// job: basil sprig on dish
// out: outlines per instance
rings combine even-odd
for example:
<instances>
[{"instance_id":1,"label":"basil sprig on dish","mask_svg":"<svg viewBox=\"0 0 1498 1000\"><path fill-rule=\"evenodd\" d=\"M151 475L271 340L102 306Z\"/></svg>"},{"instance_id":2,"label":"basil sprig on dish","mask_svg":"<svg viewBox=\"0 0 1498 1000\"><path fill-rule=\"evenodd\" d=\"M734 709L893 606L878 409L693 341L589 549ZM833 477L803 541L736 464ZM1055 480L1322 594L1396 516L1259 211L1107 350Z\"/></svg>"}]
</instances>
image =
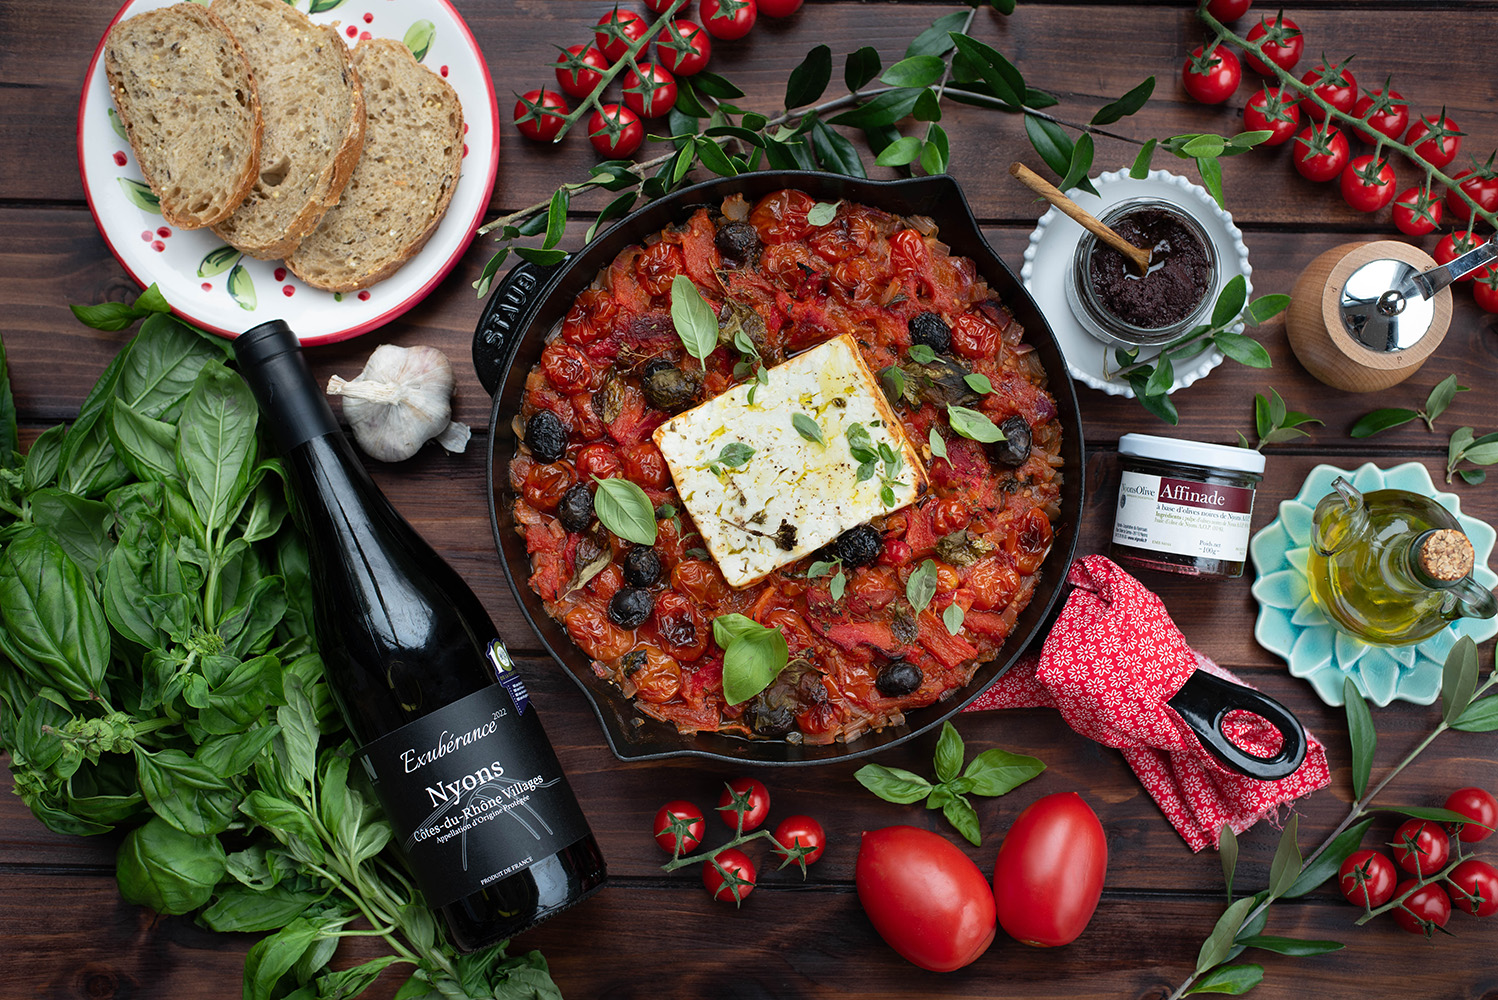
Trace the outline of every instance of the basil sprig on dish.
<instances>
[{"instance_id":1,"label":"basil sprig on dish","mask_svg":"<svg viewBox=\"0 0 1498 1000\"><path fill-rule=\"evenodd\" d=\"M622 538L640 545L654 545L657 535L655 510L648 497L638 485L621 478L603 479L593 476L597 488L594 499L594 513L605 528Z\"/></svg>"},{"instance_id":2,"label":"basil sprig on dish","mask_svg":"<svg viewBox=\"0 0 1498 1000\"><path fill-rule=\"evenodd\" d=\"M719 340L719 330L717 316L711 305L703 298L692 280L684 275L676 275L671 282L671 319L676 332L687 352L701 363L703 371L706 371L705 360L717 347Z\"/></svg>"},{"instance_id":3,"label":"basil sprig on dish","mask_svg":"<svg viewBox=\"0 0 1498 1000\"><path fill-rule=\"evenodd\" d=\"M715 617L713 625L714 640L724 651L723 680L723 696L728 704L736 705L747 701L768 687L788 664L788 646L785 638L778 630L764 626L741 614L734 613Z\"/></svg>"}]
</instances>

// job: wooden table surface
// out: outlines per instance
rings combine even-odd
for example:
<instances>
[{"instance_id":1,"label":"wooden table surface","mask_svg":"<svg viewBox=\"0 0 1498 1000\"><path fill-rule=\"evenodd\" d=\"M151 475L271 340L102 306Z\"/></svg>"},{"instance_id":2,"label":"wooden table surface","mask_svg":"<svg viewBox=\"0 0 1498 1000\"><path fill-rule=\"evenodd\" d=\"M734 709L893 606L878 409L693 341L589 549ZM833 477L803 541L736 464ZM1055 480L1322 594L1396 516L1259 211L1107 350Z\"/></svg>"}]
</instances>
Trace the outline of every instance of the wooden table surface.
<instances>
[{"instance_id":1,"label":"wooden table surface","mask_svg":"<svg viewBox=\"0 0 1498 1000\"><path fill-rule=\"evenodd\" d=\"M381 332L310 353L317 374L354 374L378 342L437 345L459 368L457 416L476 430L468 453L452 458L430 447L414 460L373 470L392 500L473 585L526 665L526 678L611 868L606 890L517 942L543 951L567 997L1162 997L1187 975L1224 899L1218 855L1190 853L1117 753L1074 735L1051 710L967 714L957 721L971 752L995 746L1043 758L1049 770L1005 798L977 800L985 843L965 851L989 873L1002 833L1022 808L1044 794L1078 790L1097 811L1108 834L1110 863L1102 904L1082 938L1061 950L1032 950L1003 936L970 968L942 976L907 965L880 941L859 907L852 881L859 831L907 822L952 834L925 809L880 802L854 782L855 762L757 772L772 788L775 816L811 812L829 829L833 843L805 883L790 873L770 874L740 911L709 900L694 869L666 875L648 829L656 807L674 797L709 805L733 767L694 760L623 764L605 749L591 708L539 649L504 581L486 515L484 459L490 405L466 361L480 306L470 287L490 252L480 239L445 284ZM113 0L0 0L0 315L26 438L75 415L83 396L128 335L87 330L71 318L67 304L127 299L138 292L97 233L82 193L74 150L77 97L90 55L114 12ZM1274 368L1259 372L1228 363L1177 397L1182 423L1173 431L1128 401L1081 387L1091 489L1079 553L1106 550L1117 478L1116 438L1138 430L1230 444L1252 427L1252 395L1269 389L1326 422L1307 439L1272 447L1253 522L1260 529L1316 464L1422 462L1440 481L1447 433L1459 425L1498 430L1498 332L1463 289L1446 342L1418 374L1385 394L1353 395L1320 386L1295 362L1278 319L1260 331ZM183 918L163 918L119 901L113 878L114 840L53 836L11 794L0 796L0 997L237 997L242 957L253 937L214 935ZM1139 137L1240 129L1251 80L1219 108L1190 102L1178 81L1184 53L1204 35L1187 5L1023 3L1011 19L980 10L973 31L1011 56L1032 84L1060 95L1062 116L1081 120L1150 73L1159 79L1154 100L1116 130ZM1488 49L1498 3L1344 3L1311 0L1288 11L1307 33L1307 57L1358 53L1354 67L1368 87L1387 75L1422 114L1445 105L1483 155L1498 141L1498 85ZM1256 953L1267 969L1261 997L1498 996L1495 925L1454 916L1451 936L1428 942L1400 931L1389 918L1354 928L1356 913L1329 888L1275 906L1268 933L1346 941L1346 950L1307 960ZM1303 850L1319 842L1349 808L1349 756L1343 717L1255 642L1251 578L1214 584L1145 573L1191 644L1292 708L1329 747L1333 784L1297 804ZM1228 203L1250 249L1256 291L1285 292L1316 253L1342 242L1391 237L1390 214L1356 215L1333 188L1300 180L1283 149L1258 151L1226 163ZM711 66L746 89L745 107L775 109L788 72L815 43L828 42L836 58L871 43L891 65L916 33L956 4L812 2L791 19L761 23L746 41L718 46ZM1016 269L1040 208L1004 172L1016 156L1039 168L1017 117L953 104L942 121L952 137L951 173L962 182L997 251ZM610 4L596 0L457 0L486 56L505 112L511 94L549 81L553 45L581 41ZM1447 734L1392 786L1390 801L1437 806L1460 785L1494 786L1498 736ZM595 158L580 135L551 150L518 139L506 116L493 215L543 199L561 179L581 180ZM1453 371L1476 390L1460 395L1435 436L1416 423L1366 442L1346 436L1355 417L1379 405L1419 406L1432 386ZM1381 769L1406 752L1438 721L1438 709L1399 703L1376 711ZM1264 821L1242 836L1239 888L1262 888L1280 831ZM1498 520L1498 484L1454 486L1467 513ZM928 770L934 733L878 758L884 764ZM1128 165L1135 147L1101 139L1096 170ZM1377 820L1369 840L1388 840L1394 821ZM1398 161L1401 186L1415 182L1409 163ZM603 203L579 199L580 217Z\"/></svg>"}]
</instances>

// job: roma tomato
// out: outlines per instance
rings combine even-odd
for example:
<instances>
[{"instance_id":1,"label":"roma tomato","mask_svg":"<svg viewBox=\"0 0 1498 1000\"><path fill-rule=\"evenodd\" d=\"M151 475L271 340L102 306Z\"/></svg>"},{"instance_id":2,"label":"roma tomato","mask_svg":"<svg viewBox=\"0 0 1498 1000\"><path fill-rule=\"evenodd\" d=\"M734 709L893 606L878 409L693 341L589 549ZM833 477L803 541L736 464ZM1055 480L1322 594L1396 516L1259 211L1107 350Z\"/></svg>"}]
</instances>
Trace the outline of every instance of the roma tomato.
<instances>
[{"instance_id":1,"label":"roma tomato","mask_svg":"<svg viewBox=\"0 0 1498 1000\"><path fill-rule=\"evenodd\" d=\"M649 33L651 27L640 14L616 8L600 18L594 31L596 45L611 65L619 60L633 43Z\"/></svg>"},{"instance_id":2,"label":"roma tomato","mask_svg":"<svg viewBox=\"0 0 1498 1000\"><path fill-rule=\"evenodd\" d=\"M1427 820L1411 819L1406 821L1397 829L1392 843L1396 860L1401 868L1410 874L1422 877L1429 877L1444 867L1449 859L1450 845L1448 833L1439 824Z\"/></svg>"},{"instance_id":3,"label":"roma tomato","mask_svg":"<svg viewBox=\"0 0 1498 1000\"><path fill-rule=\"evenodd\" d=\"M1380 135L1396 141L1405 133L1409 117L1407 104L1399 93L1390 89L1387 82L1384 89L1372 91L1357 100L1352 109L1352 114L1368 123L1370 129L1356 128L1356 134L1366 142L1376 143Z\"/></svg>"},{"instance_id":4,"label":"roma tomato","mask_svg":"<svg viewBox=\"0 0 1498 1000\"><path fill-rule=\"evenodd\" d=\"M863 833L855 866L855 882L860 903L880 936L901 956L924 970L951 972L972 963L986 951L996 936L994 895L978 866L950 841L930 831L910 826L895 826Z\"/></svg>"},{"instance_id":5,"label":"roma tomato","mask_svg":"<svg viewBox=\"0 0 1498 1000\"><path fill-rule=\"evenodd\" d=\"M1302 130L1294 142L1292 160L1296 170L1306 179L1317 182L1329 181L1339 176L1347 164L1349 156L1348 142L1341 131L1333 126L1317 124Z\"/></svg>"},{"instance_id":6,"label":"roma tomato","mask_svg":"<svg viewBox=\"0 0 1498 1000\"><path fill-rule=\"evenodd\" d=\"M1397 228L1403 233L1413 236L1423 236L1433 231L1440 225L1443 215L1443 206L1440 200L1432 196L1430 191L1422 185L1416 185L1399 194L1394 201L1393 220Z\"/></svg>"},{"instance_id":7,"label":"roma tomato","mask_svg":"<svg viewBox=\"0 0 1498 1000\"><path fill-rule=\"evenodd\" d=\"M766 786L756 778L740 777L725 783L725 787L720 796L717 808L719 816L728 827L748 831L758 828L766 819L770 806L770 798Z\"/></svg>"},{"instance_id":8,"label":"roma tomato","mask_svg":"<svg viewBox=\"0 0 1498 1000\"><path fill-rule=\"evenodd\" d=\"M705 830L705 818L700 809L692 803L684 800L673 800L662 806L655 816L653 828L655 840L663 850L676 856L691 852L700 844Z\"/></svg>"},{"instance_id":9,"label":"roma tomato","mask_svg":"<svg viewBox=\"0 0 1498 1000\"><path fill-rule=\"evenodd\" d=\"M1393 898L1398 875L1394 865L1385 854L1369 849L1361 849L1350 855L1341 865L1339 871L1339 888L1346 899L1354 905L1371 909L1381 906Z\"/></svg>"},{"instance_id":10,"label":"roma tomato","mask_svg":"<svg viewBox=\"0 0 1498 1000\"><path fill-rule=\"evenodd\" d=\"M714 899L725 902L734 901L736 905L752 892L756 882L757 872L755 865L741 850L729 848L720 852L704 863L702 871L703 883Z\"/></svg>"},{"instance_id":11,"label":"roma tomato","mask_svg":"<svg viewBox=\"0 0 1498 1000\"><path fill-rule=\"evenodd\" d=\"M1347 203L1357 211L1370 213L1378 211L1394 200L1396 179L1392 168L1385 159L1376 160L1372 155L1362 155L1351 160L1342 172L1340 183L1341 193Z\"/></svg>"},{"instance_id":12,"label":"roma tomato","mask_svg":"<svg viewBox=\"0 0 1498 1000\"><path fill-rule=\"evenodd\" d=\"M1469 817L1473 822L1461 826L1458 836L1463 843L1479 842L1491 836L1498 825L1498 799L1484 789L1476 787L1466 787L1453 792L1445 802L1445 808Z\"/></svg>"},{"instance_id":13,"label":"roma tomato","mask_svg":"<svg viewBox=\"0 0 1498 1000\"><path fill-rule=\"evenodd\" d=\"M514 124L524 137L537 141L550 141L556 138L570 109L561 95L551 90L533 90L521 95L514 108Z\"/></svg>"},{"instance_id":14,"label":"roma tomato","mask_svg":"<svg viewBox=\"0 0 1498 1000\"><path fill-rule=\"evenodd\" d=\"M1481 860L1469 859L1457 865L1448 877L1452 884L1451 899L1456 908L1474 916L1485 918L1498 912L1498 870Z\"/></svg>"},{"instance_id":15,"label":"roma tomato","mask_svg":"<svg viewBox=\"0 0 1498 1000\"><path fill-rule=\"evenodd\" d=\"M1448 211L1453 217L1453 222L1466 221L1471 222L1475 215L1473 208L1462 198L1458 191L1464 192L1486 212L1498 211L1498 176L1494 172L1490 164L1480 165L1474 170L1463 170L1452 178L1458 182L1457 188L1447 189L1446 204Z\"/></svg>"},{"instance_id":16,"label":"roma tomato","mask_svg":"<svg viewBox=\"0 0 1498 1000\"><path fill-rule=\"evenodd\" d=\"M1344 68L1349 60L1330 66L1320 63L1302 77L1302 83L1313 88L1314 93L1329 105L1343 112L1351 113L1358 95L1357 83L1354 76ZM1326 117L1326 111L1308 96L1302 100L1302 112L1311 122L1323 122Z\"/></svg>"},{"instance_id":17,"label":"roma tomato","mask_svg":"<svg viewBox=\"0 0 1498 1000\"><path fill-rule=\"evenodd\" d=\"M774 839L788 850L777 852L789 863L795 863L799 856L807 864L814 863L822 856L827 840L823 825L813 818L803 815L793 815L781 821L774 830Z\"/></svg>"},{"instance_id":18,"label":"roma tomato","mask_svg":"<svg viewBox=\"0 0 1498 1000\"><path fill-rule=\"evenodd\" d=\"M1022 812L1006 834L998 852L993 881L998 921L1007 933L1023 943L1039 947L1055 947L1075 941L1089 922L1099 901L1107 868L1107 840L1097 816L1078 793L1061 793L1043 797Z\"/></svg>"},{"instance_id":19,"label":"roma tomato","mask_svg":"<svg viewBox=\"0 0 1498 1000\"><path fill-rule=\"evenodd\" d=\"M1476 248L1481 240L1469 229L1467 232L1457 231L1445 236L1440 240L1432 254L1437 263L1444 265ZM1486 277L1495 272L1491 264L1454 280L1458 282L1469 282Z\"/></svg>"},{"instance_id":20,"label":"roma tomato","mask_svg":"<svg viewBox=\"0 0 1498 1000\"><path fill-rule=\"evenodd\" d=\"M1252 5L1252 0L1209 0L1207 7L1208 12L1217 20L1225 22L1236 20L1244 15Z\"/></svg>"},{"instance_id":21,"label":"roma tomato","mask_svg":"<svg viewBox=\"0 0 1498 1000\"><path fill-rule=\"evenodd\" d=\"M802 6L803 0L757 0L758 11L768 17L775 18L782 18L794 13Z\"/></svg>"},{"instance_id":22,"label":"roma tomato","mask_svg":"<svg viewBox=\"0 0 1498 1000\"><path fill-rule=\"evenodd\" d=\"M1424 117L1411 126L1405 138L1405 144L1413 147L1418 155L1436 168L1443 168L1454 160L1460 148L1461 136L1466 133L1459 131L1455 122L1446 116L1443 109L1441 115Z\"/></svg>"},{"instance_id":23,"label":"roma tomato","mask_svg":"<svg viewBox=\"0 0 1498 1000\"><path fill-rule=\"evenodd\" d=\"M1417 890L1392 911L1396 922L1407 932L1432 936L1437 928L1444 928L1449 920L1451 912L1451 900L1438 883L1431 883ZM1417 880L1412 879L1401 883L1396 887L1395 896L1402 895L1417 884Z\"/></svg>"},{"instance_id":24,"label":"roma tomato","mask_svg":"<svg viewBox=\"0 0 1498 1000\"><path fill-rule=\"evenodd\" d=\"M663 30L655 43L657 60L676 76L690 76L702 71L709 62L711 51L711 38L701 26L689 21L677 20Z\"/></svg>"},{"instance_id":25,"label":"roma tomato","mask_svg":"<svg viewBox=\"0 0 1498 1000\"><path fill-rule=\"evenodd\" d=\"M1263 59L1250 52L1245 54L1246 62L1257 72L1266 76L1275 76L1275 65L1288 71L1292 71L1303 53L1304 39L1296 23L1281 12L1272 19L1265 17L1251 29L1246 37L1249 42L1262 41Z\"/></svg>"},{"instance_id":26,"label":"roma tomato","mask_svg":"<svg viewBox=\"0 0 1498 1000\"><path fill-rule=\"evenodd\" d=\"M753 28L757 17L757 0L701 0L699 7L699 18L709 34L718 39L727 41L742 38Z\"/></svg>"},{"instance_id":27,"label":"roma tomato","mask_svg":"<svg viewBox=\"0 0 1498 1000\"><path fill-rule=\"evenodd\" d=\"M596 46L573 45L560 54L556 61L555 72L559 85L564 93L577 98L587 97L601 80L603 71L608 69L609 64L603 53Z\"/></svg>"},{"instance_id":28,"label":"roma tomato","mask_svg":"<svg viewBox=\"0 0 1498 1000\"><path fill-rule=\"evenodd\" d=\"M1245 131L1268 131L1273 134L1263 142L1264 146L1277 146L1288 142L1299 129L1301 119L1297 99L1292 92L1267 86L1251 98L1245 108L1244 115Z\"/></svg>"},{"instance_id":29,"label":"roma tomato","mask_svg":"<svg viewBox=\"0 0 1498 1000\"><path fill-rule=\"evenodd\" d=\"M644 128L637 114L629 108L616 104L606 104L590 116L588 129L590 141L597 152L607 157L624 157L632 154L639 149L644 139Z\"/></svg>"},{"instance_id":30,"label":"roma tomato","mask_svg":"<svg viewBox=\"0 0 1498 1000\"><path fill-rule=\"evenodd\" d=\"M1206 52L1201 46L1194 50L1184 64L1182 73L1183 84L1188 93L1199 102L1209 104L1223 103L1235 91L1242 77L1241 65L1236 54L1224 46L1216 45Z\"/></svg>"},{"instance_id":31,"label":"roma tomato","mask_svg":"<svg viewBox=\"0 0 1498 1000\"><path fill-rule=\"evenodd\" d=\"M1489 313L1498 313L1498 273L1493 273L1489 268L1489 273L1477 279L1473 286L1474 299L1480 308ZM1491 830L1479 828L1471 824L1461 826L1462 839L1466 841L1468 832L1475 831L1480 832L1484 838L1491 834Z\"/></svg>"}]
</instances>

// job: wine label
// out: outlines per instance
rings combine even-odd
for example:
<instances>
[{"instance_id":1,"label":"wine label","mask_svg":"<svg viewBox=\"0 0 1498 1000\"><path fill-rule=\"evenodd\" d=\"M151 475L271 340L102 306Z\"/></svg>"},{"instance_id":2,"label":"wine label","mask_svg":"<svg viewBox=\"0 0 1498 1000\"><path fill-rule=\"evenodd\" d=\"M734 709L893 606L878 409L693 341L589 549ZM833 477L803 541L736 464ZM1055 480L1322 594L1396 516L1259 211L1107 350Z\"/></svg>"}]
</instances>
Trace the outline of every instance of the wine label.
<instances>
[{"instance_id":1,"label":"wine label","mask_svg":"<svg viewBox=\"0 0 1498 1000\"><path fill-rule=\"evenodd\" d=\"M1236 562L1246 559L1254 494L1251 488L1205 483L1127 471L1122 474L1113 537L1115 543L1151 549L1155 551Z\"/></svg>"},{"instance_id":2,"label":"wine label","mask_svg":"<svg viewBox=\"0 0 1498 1000\"><path fill-rule=\"evenodd\" d=\"M589 835L589 829L517 674L497 661L499 682L393 731L357 751L430 907L437 908L462 898L550 856Z\"/></svg>"}]
</instances>

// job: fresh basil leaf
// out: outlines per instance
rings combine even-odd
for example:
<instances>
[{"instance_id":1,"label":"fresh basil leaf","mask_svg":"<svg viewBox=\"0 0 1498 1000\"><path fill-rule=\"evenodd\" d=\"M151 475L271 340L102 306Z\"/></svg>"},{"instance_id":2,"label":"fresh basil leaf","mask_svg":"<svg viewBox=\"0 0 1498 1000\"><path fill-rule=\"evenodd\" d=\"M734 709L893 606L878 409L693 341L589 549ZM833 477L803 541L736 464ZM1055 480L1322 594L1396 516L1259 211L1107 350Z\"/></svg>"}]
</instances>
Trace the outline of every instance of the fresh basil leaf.
<instances>
[{"instance_id":1,"label":"fresh basil leaf","mask_svg":"<svg viewBox=\"0 0 1498 1000\"><path fill-rule=\"evenodd\" d=\"M1351 771L1354 799L1361 800L1366 789L1377 745L1377 736L1367 704L1352 678L1344 678L1343 688L1345 709L1351 746Z\"/></svg>"},{"instance_id":2,"label":"fresh basil leaf","mask_svg":"<svg viewBox=\"0 0 1498 1000\"><path fill-rule=\"evenodd\" d=\"M54 686L78 702L89 702L108 693L106 674L111 658L110 634L104 612L79 567L47 532L34 526L16 535L0 553L0 618L4 623L4 650L25 672L40 671L32 680L40 686Z\"/></svg>"},{"instance_id":3,"label":"fresh basil leaf","mask_svg":"<svg viewBox=\"0 0 1498 1000\"><path fill-rule=\"evenodd\" d=\"M826 226L835 219L838 207L842 203L836 202L816 202L807 213L807 222L814 226Z\"/></svg>"},{"instance_id":4,"label":"fresh basil leaf","mask_svg":"<svg viewBox=\"0 0 1498 1000\"><path fill-rule=\"evenodd\" d=\"M1186 995L1205 993L1240 995L1252 989L1262 981L1264 973L1263 967L1256 964L1244 964L1242 965L1222 966L1200 976L1190 988L1186 990Z\"/></svg>"},{"instance_id":5,"label":"fresh basil leaf","mask_svg":"<svg viewBox=\"0 0 1498 1000\"><path fill-rule=\"evenodd\" d=\"M896 87L925 88L938 81L947 68L943 59L935 55L915 55L903 59L886 70L881 78L881 82Z\"/></svg>"},{"instance_id":6,"label":"fresh basil leaf","mask_svg":"<svg viewBox=\"0 0 1498 1000\"><path fill-rule=\"evenodd\" d=\"M853 776L862 785L881 799L901 804L911 804L926 798L932 792L934 785L911 771L874 764L867 764L857 770Z\"/></svg>"},{"instance_id":7,"label":"fresh basil leaf","mask_svg":"<svg viewBox=\"0 0 1498 1000\"><path fill-rule=\"evenodd\" d=\"M34 492L28 497L32 524L44 529L78 567L86 580L93 581L116 544L109 534L114 522L108 505L59 490L45 488Z\"/></svg>"},{"instance_id":8,"label":"fresh basil leaf","mask_svg":"<svg viewBox=\"0 0 1498 1000\"><path fill-rule=\"evenodd\" d=\"M205 765L180 750L164 749L152 754L138 748L135 755L140 789L154 812L179 830L197 837L212 837L224 831L237 816L239 797L234 788Z\"/></svg>"},{"instance_id":9,"label":"fresh basil leaf","mask_svg":"<svg viewBox=\"0 0 1498 1000\"><path fill-rule=\"evenodd\" d=\"M689 354L700 361L705 372L705 359L717 348L719 337L718 317L712 306L704 299L691 279L684 275L677 275L672 278L671 293L671 313L673 325L683 345Z\"/></svg>"},{"instance_id":10,"label":"fresh basil leaf","mask_svg":"<svg viewBox=\"0 0 1498 1000\"><path fill-rule=\"evenodd\" d=\"M322 934L319 925L304 917L298 917L273 934L255 943L246 955L244 967L244 1000L268 1000L280 994L275 991L277 984Z\"/></svg>"},{"instance_id":11,"label":"fresh basil leaf","mask_svg":"<svg viewBox=\"0 0 1498 1000\"><path fill-rule=\"evenodd\" d=\"M975 846L981 846L981 835L979 819L975 810L965 797L953 794L942 805L943 814L947 821L969 842Z\"/></svg>"},{"instance_id":12,"label":"fresh basil leaf","mask_svg":"<svg viewBox=\"0 0 1498 1000\"><path fill-rule=\"evenodd\" d=\"M829 584L829 592L834 602L840 601L844 595L847 579L845 573L839 568L832 578Z\"/></svg>"},{"instance_id":13,"label":"fresh basil leaf","mask_svg":"<svg viewBox=\"0 0 1498 1000\"><path fill-rule=\"evenodd\" d=\"M1045 770L1045 764L1036 758L1011 753L995 747L981 753L970 762L964 772L964 777L973 780L973 793L986 796L1000 796L1038 776Z\"/></svg>"},{"instance_id":14,"label":"fresh basil leaf","mask_svg":"<svg viewBox=\"0 0 1498 1000\"><path fill-rule=\"evenodd\" d=\"M621 538L643 545L654 545L657 535L657 527L653 507L642 488L630 481L620 478L601 479L593 476L596 487L594 502L595 514L603 526Z\"/></svg>"},{"instance_id":15,"label":"fresh basil leaf","mask_svg":"<svg viewBox=\"0 0 1498 1000\"><path fill-rule=\"evenodd\" d=\"M964 618L964 613L961 605L954 601L943 612L942 617L943 623L950 635L955 635L961 630Z\"/></svg>"},{"instance_id":16,"label":"fresh basil leaf","mask_svg":"<svg viewBox=\"0 0 1498 1000\"><path fill-rule=\"evenodd\" d=\"M1370 817L1354 824L1337 837L1327 848L1307 864L1290 888L1282 894L1282 898L1296 898L1306 895L1337 874L1342 862L1360 847L1363 837L1374 820Z\"/></svg>"},{"instance_id":17,"label":"fresh basil leaf","mask_svg":"<svg viewBox=\"0 0 1498 1000\"><path fill-rule=\"evenodd\" d=\"M117 455L137 478L142 480L165 479L176 479L178 475L176 460L178 429L174 424L152 418L140 412L122 399L116 399L110 408L107 429L113 447Z\"/></svg>"},{"instance_id":18,"label":"fresh basil leaf","mask_svg":"<svg viewBox=\"0 0 1498 1000\"><path fill-rule=\"evenodd\" d=\"M848 55L845 64L845 82L849 91L855 93L878 76L881 69L881 60L877 50L871 46L864 46Z\"/></svg>"},{"instance_id":19,"label":"fresh basil leaf","mask_svg":"<svg viewBox=\"0 0 1498 1000\"><path fill-rule=\"evenodd\" d=\"M913 344L908 350L908 356L914 361L920 364L932 364L936 359L936 352L929 345L923 344Z\"/></svg>"},{"instance_id":20,"label":"fresh basil leaf","mask_svg":"<svg viewBox=\"0 0 1498 1000\"><path fill-rule=\"evenodd\" d=\"M832 67L831 49L825 44L819 44L811 50L803 60L790 74L785 95L785 108L792 109L815 103L822 95L831 79Z\"/></svg>"},{"instance_id":21,"label":"fresh basil leaf","mask_svg":"<svg viewBox=\"0 0 1498 1000\"><path fill-rule=\"evenodd\" d=\"M926 609L937 592L937 570L933 560L927 559L917 569L913 571L907 580L906 589L907 599L917 614Z\"/></svg>"},{"instance_id":22,"label":"fresh basil leaf","mask_svg":"<svg viewBox=\"0 0 1498 1000\"><path fill-rule=\"evenodd\" d=\"M803 412L795 412L792 417L793 426L799 435L805 439L826 446L826 441L822 430L815 420Z\"/></svg>"},{"instance_id":23,"label":"fresh basil leaf","mask_svg":"<svg viewBox=\"0 0 1498 1000\"><path fill-rule=\"evenodd\" d=\"M22 471L22 489L29 493L53 483L57 476L65 437L69 426L60 424L47 429L33 443L26 456Z\"/></svg>"},{"instance_id":24,"label":"fresh basil leaf","mask_svg":"<svg viewBox=\"0 0 1498 1000\"><path fill-rule=\"evenodd\" d=\"M1154 91L1155 78L1151 76L1116 100L1104 106L1091 119L1090 124L1099 126L1112 124L1139 111L1145 104Z\"/></svg>"},{"instance_id":25,"label":"fresh basil leaf","mask_svg":"<svg viewBox=\"0 0 1498 1000\"><path fill-rule=\"evenodd\" d=\"M826 561L818 560L812 562L807 572L808 579L815 579L828 574L838 567L839 562L835 561Z\"/></svg>"},{"instance_id":26,"label":"fresh basil leaf","mask_svg":"<svg viewBox=\"0 0 1498 1000\"><path fill-rule=\"evenodd\" d=\"M961 436L984 443L1004 441L1007 436L982 412L950 403L947 408L949 421L953 431Z\"/></svg>"},{"instance_id":27,"label":"fresh basil leaf","mask_svg":"<svg viewBox=\"0 0 1498 1000\"><path fill-rule=\"evenodd\" d=\"M715 461L730 468L741 468L750 460L757 450L741 442L731 442L723 447Z\"/></svg>"},{"instance_id":28,"label":"fresh basil leaf","mask_svg":"<svg viewBox=\"0 0 1498 1000\"><path fill-rule=\"evenodd\" d=\"M121 896L128 902L145 905L161 914L185 914L207 903L225 870L225 855L217 837L197 837L177 829L159 817L154 818L127 834L117 854L117 878Z\"/></svg>"},{"instance_id":29,"label":"fresh basil leaf","mask_svg":"<svg viewBox=\"0 0 1498 1000\"><path fill-rule=\"evenodd\" d=\"M770 685L788 663L788 645L784 636L779 630L766 627L742 615L732 614L714 619L714 639L724 651L723 692L725 701L730 704L742 704Z\"/></svg>"},{"instance_id":30,"label":"fresh basil leaf","mask_svg":"<svg viewBox=\"0 0 1498 1000\"><path fill-rule=\"evenodd\" d=\"M972 390L981 394L990 394L996 391L987 375L980 373L971 373L963 377L964 381Z\"/></svg>"},{"instance_id":31,"label":"fresh basil leaf","mask_svg":"<svg viewBox=\"0 0 1498 1000\"><path fill-rule=\"evenodd\" d=\"M192 503L206 530L212 532L232 522L248 495L250 472L255 463L258 406L247 384L218 362L203 366L183 406L175 461Z\"/></svg>"},{"instance_id":32,"label":"fresh basil leaf","mask_svg":"<svg viewBox=\"0 0 1498 1000\"><path fill-rule=\"evenodd\" d=\"M947 447L944 439L933 425L930 429L928 435L928 443L933 456L936 458L946 459L950 463Z\"/></svg>"},{"instance_id":33,"label":"fresh basil leaf","mask_svg":"<svg viewBox=\"0 0 1498 1000\"><path fill-rule=\"evenodd\" d=\"M283 884L263 889L236 887L220 891L212 905L203 911L200 919L212 930L223 933L260 933L278 929L300 916L311 906L326 897L326 892L296 889Z\"/></svg>"},{"instance_id":34,"label":"fresh basil leaf","mask_svg":"<svg viewBox=\"0 0 1498 1000\"><path fill-rule=\"evenodd\" d=\"M397 955L384 955L349 968L332 972L317 979L318 997L356 997L373 984L387 967L398 961L408 961ZM331 939L336 944L336 937Z\"/></svg>"},{"instance_id":35,"label":"fresh basil leaf","mask_svg":"<svg viewBox=\"0 0 1498 1000\"><path fill-rule=\"evenodd\" d=\"M948 721L943 723L935 749L934 763L937 779L943 783L951 782L961 774L965 754L964 742L953 725Z\"/></svg>"}]
</instances>

